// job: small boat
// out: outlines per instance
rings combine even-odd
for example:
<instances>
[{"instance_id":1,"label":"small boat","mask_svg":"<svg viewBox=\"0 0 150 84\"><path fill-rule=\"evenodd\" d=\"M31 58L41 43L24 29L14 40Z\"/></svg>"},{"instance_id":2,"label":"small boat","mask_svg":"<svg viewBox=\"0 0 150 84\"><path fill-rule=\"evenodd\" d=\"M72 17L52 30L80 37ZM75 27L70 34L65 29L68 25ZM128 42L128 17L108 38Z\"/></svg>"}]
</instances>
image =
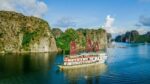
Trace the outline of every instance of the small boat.
<instances>
[{"instance_id":1,"label":"small boat","mask_svg":"<svg viewBox=\"0 0 150 84\"><path fill-rule=\"evenodd\" d=\"M93 45L90 39L88 40L87 41L86 48L88 52L80 53L81 54L76 54L76 45L75 41L71 41L70 46L70 55L65 56L63 60L64 61L62 65L57 65L61 68L59 69L66 69L73 68L84 67L91 66L99 64L104 63L106 62L107 56L105 52L101 52L99 49L99 47L98 42L93 42Z\"/></svg>"}]
</instances>

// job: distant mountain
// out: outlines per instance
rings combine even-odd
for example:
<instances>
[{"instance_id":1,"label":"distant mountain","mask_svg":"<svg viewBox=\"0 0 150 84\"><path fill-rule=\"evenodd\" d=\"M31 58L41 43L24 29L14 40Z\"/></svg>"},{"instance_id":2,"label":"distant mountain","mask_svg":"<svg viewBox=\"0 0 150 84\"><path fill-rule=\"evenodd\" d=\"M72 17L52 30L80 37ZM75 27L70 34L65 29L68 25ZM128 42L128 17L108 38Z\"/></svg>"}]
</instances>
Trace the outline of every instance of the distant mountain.
<instances>
[{"instance_id":1,"label":"distant mountain","mask_svg":"<svg viewBox=\"0 0 150 84\"><path fill-rule=\"evenodd\" d=\"M30 16L24 16L23 14L10 11L0 11L0 51L1 53L10 52L50 52L57 51L56 43L50 28L47 22L42 19L36 17Z\"/></svg>"},{"instance_id":2,"label":"distant mountain","mask_svg":"<svg viewBox=\"0 0 150 84\"><path fill-rule=\"evenodd\" d=\"M140 35L138 31L134 30L130 31L129 31L124 34L120 35L118 35L115 39L115 41L119 42L123 42L136 43L146 43L144 42L150 43L150 32L145 33L147 34Z\"/></svg>"}]
</instances>

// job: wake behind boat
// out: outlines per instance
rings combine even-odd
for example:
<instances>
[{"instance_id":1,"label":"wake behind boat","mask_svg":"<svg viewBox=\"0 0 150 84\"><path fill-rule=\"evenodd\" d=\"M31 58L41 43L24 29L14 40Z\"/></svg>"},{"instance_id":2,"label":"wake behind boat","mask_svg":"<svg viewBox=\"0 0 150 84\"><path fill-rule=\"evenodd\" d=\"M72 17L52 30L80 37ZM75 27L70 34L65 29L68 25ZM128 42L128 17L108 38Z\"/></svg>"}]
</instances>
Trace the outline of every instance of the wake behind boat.
<instances>
[{"instance_id":1,"label":"wake behind boat","mask_svg":"<svg viewBox=\"0 0 150 84\"><path fill-rule=\"evenodd\" d=\"M58 66L62 69L74 68L83 67L91 66L103 63L105 63L105 62L107 58L107 56L105 52L100 51L99 47L98 42L93 42L93 45L92 42L90 39L88 39L86 45L87 52L82 53L78 54L76 54L76 45L75 41L71 41L70 46L70 55L65 56L63 60L65 62L61 65Z\"/></svg>"}]
</instances>

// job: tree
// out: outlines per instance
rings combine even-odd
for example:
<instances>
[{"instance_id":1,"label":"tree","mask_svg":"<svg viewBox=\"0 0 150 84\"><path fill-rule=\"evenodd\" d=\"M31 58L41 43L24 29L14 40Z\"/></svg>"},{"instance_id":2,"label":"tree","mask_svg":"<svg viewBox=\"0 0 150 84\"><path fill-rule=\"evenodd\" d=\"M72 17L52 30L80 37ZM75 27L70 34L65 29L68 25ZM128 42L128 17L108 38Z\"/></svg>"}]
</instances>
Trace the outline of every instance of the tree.
<instances>
[{"instance_id":1,"label":"tree","mask_svg":"<svg viewBox=\"0 0 150 84\"><path fill-rule=\"evenodd\" d=\"M74 40L78 38L78 34L77 33L73 28L70 28L66 30L65 33L68 37L69 39L70 37L70 41L76 41Z\"/></svg>"},{"instance_id":2,"label":"tree","mask_svg":"<svg viewBox=\"0 0 150 84\"><path fill-rule=\"evenodd\" d=\"M74 29L70 28L66 30L60 37L56 38L56 42L57 46L63 50L68 51L70 49L70 45L69 45L71 41L75 41L78 37L78 35L76 31Z\"/></svg>"}]
</instances>

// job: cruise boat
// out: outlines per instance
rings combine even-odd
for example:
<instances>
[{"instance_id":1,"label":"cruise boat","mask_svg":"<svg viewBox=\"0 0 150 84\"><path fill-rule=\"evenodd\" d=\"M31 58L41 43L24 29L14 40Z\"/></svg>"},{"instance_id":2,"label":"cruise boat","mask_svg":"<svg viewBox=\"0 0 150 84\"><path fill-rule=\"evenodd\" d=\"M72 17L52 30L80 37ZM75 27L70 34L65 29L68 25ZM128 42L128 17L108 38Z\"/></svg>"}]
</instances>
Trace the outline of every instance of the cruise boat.
<instances>
[{"instance_id":1,"label":"cruise boat","mask_svg":"<svg viewBox=\"0 0 150 84\"><path fill-rule=\"evenodd\" d=\"M76 49L76 45L75 41L71 41L70 44L70 55L66 55L63 60L64 61L62 65L60 65L58 66L62 69L75 68L82 67L91 66L103 63L105 63L107 59L107 57L106 53L99 50L99 47L98 42L92 42L89 38L86 43L86 50L88 51L79 54L75 54L77 53Z\"/></svg>"}]
</instances>

